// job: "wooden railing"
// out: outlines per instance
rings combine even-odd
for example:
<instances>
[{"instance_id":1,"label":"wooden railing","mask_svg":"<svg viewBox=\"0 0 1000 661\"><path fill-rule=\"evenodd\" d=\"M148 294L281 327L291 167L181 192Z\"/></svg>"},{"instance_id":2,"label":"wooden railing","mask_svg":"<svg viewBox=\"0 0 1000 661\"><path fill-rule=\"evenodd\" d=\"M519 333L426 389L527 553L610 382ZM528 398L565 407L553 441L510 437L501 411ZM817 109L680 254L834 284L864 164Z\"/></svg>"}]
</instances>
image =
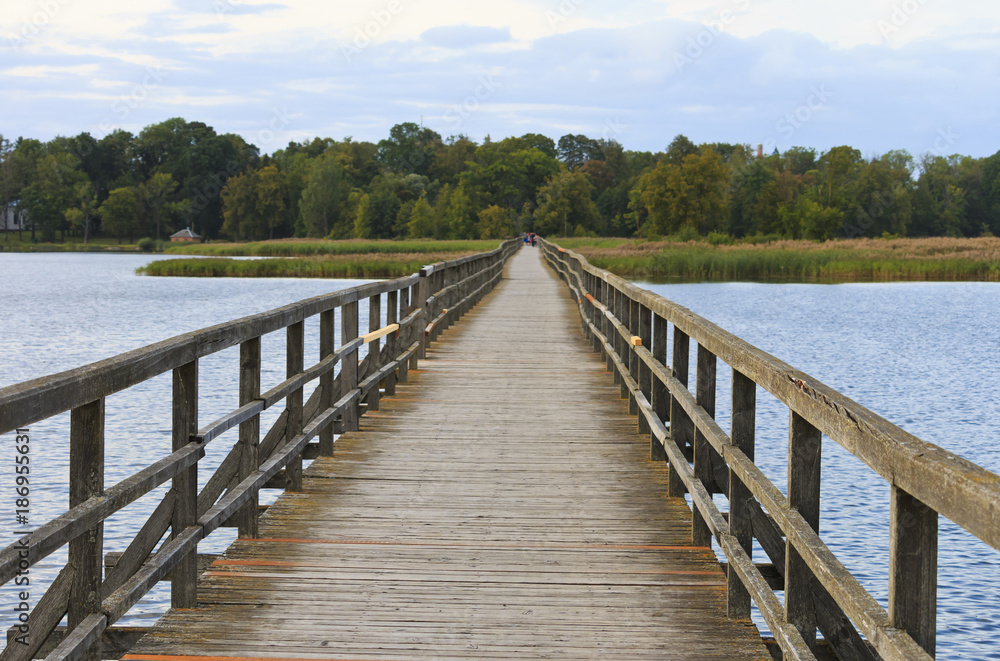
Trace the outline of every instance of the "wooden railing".
<instances>
[{"instance_id":1,"label":"wooden railing","mask_svg":"<svg viewBox=\"0 0 1000 661\"><path fill-rule=\"evenodd\" d=\"M334 433L357 429L362 412L377 409L382 389L390 395L423 353L426 343L488 293L500 279L504 263L521 246L520 241L507 241L494 251L428 266L412 276L355 287L177 337L74 370L0 389L0 435L70 410L70 481L69 510L0 552L0 584L5 584L60 548L68 546L68 561L29 615L28 645L13 641L24 631L13 627L0 661L36 659L44 647L49 661L68 659L102 660L102 642L135 636L135 631L116 632L113 626L159 581L169 579L173 608L195 607L199 543L223 525L235 525L242 539L258 535L258 495L261 488L302 489L302 460L334 454ZM104 487L105 398L172 370L173 378L172 453L112 487ZM206 425L199 426L199 358L239 345L239 408ZM169 481L171 487L123 553L110 554L106 575L103 526L110 516ZM285 329L287 380L266 392L261 392L261 336ZM199 492L198 469L210 442L236 428L239 440ZM319 316L321 360L308 369L304 368L304 323ZM284 409L268 432L261 435L260 413L284 403ZM359 335L359 302L368 299L369 334ZM303 386L318 379L319 385L304 403ZM341 345L335 349L336 316L340 317ZM367 344L368 356L359 363L359 350ZM381 326L383 300L388 325ZM66 615L67 627L56 629Z\"/></svg>"},{"instance_id":2,"label":"wooden railing","mask_svg":"<svg viewBox=\"0 0 1000 661\"><path fill-rule=\"evenodd\" d=\"M1000 476L910 434L825 385L676 304L588 263L584 257L542 240L545 259L567 283L587 333L608 364L643 432L651 432L651 458L669 463L669 494L691 496L693 544L710 547L713 538L727 558L729 615L736 619L750 618L752 598L786 659L812 659L832 651L839 659L887 659L910 661L934 658L936 638L938 515L945 516L994 548L1000 548ZM887 612L834 555L819 535L821 440L824 434L868 465L890 484L889 605ZM771 393L790 410L787 498L754 463L756 386ZM718 359L732 367L731 428L727 434L714 419ZM694 393L689 389L690 341L697 342ZM755 539L773 563L755 565L751 557ZM728 513L719 511L712 494L728 497ZM774 591L784 591L783 604Z\"/></svg>"}]
</instances>

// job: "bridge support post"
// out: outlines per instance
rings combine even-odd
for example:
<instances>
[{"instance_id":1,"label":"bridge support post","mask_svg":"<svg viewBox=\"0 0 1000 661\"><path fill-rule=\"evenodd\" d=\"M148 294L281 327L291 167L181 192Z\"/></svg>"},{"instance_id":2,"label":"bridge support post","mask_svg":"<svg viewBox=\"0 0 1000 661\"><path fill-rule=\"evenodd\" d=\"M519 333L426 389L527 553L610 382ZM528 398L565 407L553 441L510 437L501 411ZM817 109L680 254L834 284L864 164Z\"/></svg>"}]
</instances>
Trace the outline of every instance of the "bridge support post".
<instances>
[{"instance_id":1,"label":"bridge support post","mask_svg":"<svg viewBox=\"0 0 1000 661\"><path fill-rule=\"evenodd\" d=\"M411 304L410 287L404 287L399 292L399 304L400 318L404 318L412 312ZM411 366L415 368L417 358L414 354L409 361L405 361L400 364L399 377L399 382L404 383L408 382L408 371ZM407 349L412 345L412 332L413 326L409 326L405 334L401 335L404 340L402 348Z\"/></svg>"},{"instance_id":2,"label":"bridge support post","mask_svg":"<svg viewBox=\"0 0 1000 661\"><path fill-rule=\"evenodd\" d=\"M260 398L261 337L256 337L242 343L240 353L240 407ZM259 415L239 424L239 442L241 446L239 476L241 482L257 470L260 464L259 453L260 420ZM258 521L259 517L259 494L255 491L247 504L242 508L239 515L238 534L240 539L256 539L259 535Z\"/></svg>"},{"instance_id":3,"label":"bridge support post","mask_svg":"<svg viewBox=\"0 0 1000 661\"><path fill-rule=\"evenodd\" d=\"M433 266L425 266L420 271L416 294L413 304L418 309L423 311L418 325L419 339L420 344L417 357L422 360L426 358L427 338L424 330L430 321L430 313L427 306L427 302L430 295L431 283L430 281L433 273ZM416 370L416 364L410 366Z\"/></svg>"},{"instance_id":4,"label":"bridge support post","mask_svg":"<svg viewBox=\"0 0 1000 661\"><path fill-rule=\"evenodd\" d=\"M653 314L653 321L651 348L653 357L656 361L665 367L667 366L667 348L669 328L667 320L658 314ZM651 404L654 414L665 424L669 421L669 415L670 399L666 385L659 378L655 378L652 383ZM667 456L661 441L655 434L651 434L651 461L667 461Z\"/></svg>"},{"instance_id":5,"label":"bridge support post","mask_svg":"<svg viewBox=\"0 0 1000 661\"><path fill-rule=\"evenodd\" d=\"M391 291L387 293L387 303L386 322L388 326L399 322L399 291ZM397 376L402 367L398 367L387 375L385 381L385 392L387 396L393 396L396 391ZM386 339L386 344L388 356L390 361L395 360L399 352L398 343L396 334L390 334Z\"/></svg>"},{"instance_id":6,"label":"bridge support post","mask_svg":"<svg viewBox=\"0 0 1000 661\"><path fill-rule=\"evenodd\" d=\"M794 411L790 411L789 430L788 505L797 510L814 531L819 531L822 435L820 431ZM811 647L815 647L817 636L817 620L812 587L812 572L794 546L786 540L785 565L785 620L798 629L804 641Z\"/></svg>"},{"instance_id":7,"label":"bridge support post","mask_svg":"<svg viewBox=\"0 0 1000 661\"><path fill-rule=\"evenodd\" d=\"M732 382L731 437L733 445L744 453L750 461L754 461L755 437L756 385L753 380L734 369ZM752 558L753 529L752 525L753 495L731 468L729 474L729 531L738 541L748 557ZM751 598L731 563L728 569L728 614L731 619L748 620L751 615Z\"/></svg>"},{"instance_id":8,"label":"bridge support post","mask_svg":"<svg viewBox=\"0 0 1000 661\"><path fill-rule=\"evenodd\" d=\"M286 377L291 378L301 373L304 368L304 321L287 326L286 333ZM293 439L303 432L303 391L301 387L288 394L286 400L286 424L285 433L286 443L291 443ZM286 467L285 489L289 491L302 491L302 454L290 460Z\"/></svg>"},{"instance_id":9,"label":"bridge support post","mask_svg":"<svg viewBox=\"0 0 1000 661\"><path fill-rule=\"evenodd\" d=\"M682 454L687 455L689 446L692 440L691 422L686 413L675 398L671 397L670 404L670 442L675 443ZM674 378L678 380L684 387L688 387L689 373L689 362L690 340L688 335L682 331L675 325L673 331L672 373ZM675 467L671 466L668 476L668 487L669 495L673 497L682 497L686 491L682 481Z\"/></svg>"},{"instance_id":10,"label":"bridge support post","mask_svg":"<svg viewBox=\"0 0 1000 661\"><path fill-rule=\"evenodd\" d=\"M638 334L643 346L649 349L652 345L652 322L650 309L643 305L639 305ZM638 365L639 369L638 384L647 402L651 403L652 391L652 382L651 371L645 361L639 360ZM645 414L640 410L638 418L638 430L640 434L651 433L651 428Z\"/></svg>"},{"instance_id":11,"label":"bridge support post","mask_svg":"<svg viewBox=\"0 0 1000 661\"><path fill-rule=\"evenodd\" d=\"M345 396L358 388L358 351L354 350L342 357L341 377L341 395ZM358 318L359 306L356 301L342 306L342 346L347 344L359 336L359 322ZM343 415L343 423L344 431L355 431L359 430L360 404L360 398L356 398L352 404L347 407Z\"/></svg>"},{"instance_id":12,"label":"bridge support post","mask_svg":"<svg viewBox=\"0 0 1000 661\"><path fill-rule=\"evenodd\" d=\"M105 442L104 434L105 402L101 399L71 411L70 439L70 458L71 476L69 488L70 508L77 506L92 497L100 495L104 489L104 464ZM68 612L68 625L71 630L92 614L99 613L101 604L99 598L103 566L103 523L99 523L82 535L69 542L68 564L76 568L70 592ZM86 661L100 661L102 657L99 640L80 658Z\"/></svg>"},{"instance_id":13,"label":"bridge support post","mask_svg":"<svg viewBox=\"0 0 1000 661\"><path fill-rule=\"evenodd\" d=\"M369 333L381 329L381 294L369 297ZM377 373L381 366L381 341L377 339L369 343L368 347L369 365L368 376ZM369 392L366 400L369 410L375 411L379 409L380 401L380 384L376 382Z\"/></svg>"},{"instance_id":14,"label":"bridge support post","mask_svg":"<svg viewBox=\"0 0 1000 661\"><path fill-rule=\"evenodd\" d=\"M889 609L890 625L904 630L933 657L936 645L936 626L938 543L938 513L895 485L891 485L889 595Z\"/></svg>"},{"instance_id":15,"label":"bridge support post","mask_svg":"<svg viewBox=\"0 0 1000 661\"><path fill-rule=\"evenodd\" d=\"M321 313L320 318L320 361L335 353L335 310L328 310ZM331 370L320 378L321 400L320 408L326 410L334 406L339 397L339 393L335 392L336 384L334 374ZM330 424L320 431L319 438L319 448L321 456L334 456L334 425ZM343 362L340 367L343 371Z\"/></svg>"},{"instance_id":16,"label":"bridge support post","mask_svg":"<svg viewBox=\"0 0 1000 661\"><path fill-rule=\"evenodd\" d=\"M697 355L696 380L696 401L710 417L715 418L717 361L716 356L699 343ZM694 435L693 452L694 466L693 470L695 477L699 479L710 495L715 491L715 483L713 467L715 458L713 449L705 436L695 428ZM711 547L712 536L706 521L697 508L692 506L692 529L693 545Z\"/></svg>"},{"instance_id":17,"label":"bridge support post","mask_svg":"<svg viewBox=\"0 0 1000 661\"><path fill-rule=\"evenodd\" d=\"M173 404L172 447L175 452L187 445L198 430L198 361L193 361L173 371ZM175 497L171 525L171 536L176 537L188 527L196 525L197 518L198 478L198 464L196 463L173 479L172 487ZM192 608L196 606L197 592L197 549L193 549L172 571L171 604L172 608Z\"/></svg>"}]
</instances>

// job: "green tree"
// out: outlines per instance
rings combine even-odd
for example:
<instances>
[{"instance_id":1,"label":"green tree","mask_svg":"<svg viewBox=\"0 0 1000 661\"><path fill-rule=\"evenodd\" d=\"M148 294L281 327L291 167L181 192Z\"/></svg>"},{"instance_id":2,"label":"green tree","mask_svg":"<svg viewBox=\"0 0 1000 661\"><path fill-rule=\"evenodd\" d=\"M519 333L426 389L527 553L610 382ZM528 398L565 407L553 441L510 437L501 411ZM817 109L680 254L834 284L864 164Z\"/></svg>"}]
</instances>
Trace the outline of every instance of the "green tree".
<instances>
[{"instance_id":1,"label":"green tree","mask_svg":"<svg viewBox=\"0 0 1000 661\"><path fill-rule=\"evenodd\" d=\"M596 206L591 197L592 187L586 175L581 171L574 172L563 171L550 179L547 185L540 190L538 196L538 206L534 214L534 230L544 236L560 235L571 236L577 226L582 226L588 233L597 230L600 219Z\"/></svg>"},{"instance_id":2,"label":"green tree","mask_svg":"<svg viewBox=\"0 0 1000 661\"><path fill-rule=\"evenodd\" d=\"M134 237L143 231L141 198L138 189L132 187L113 189L99 209L104 231L118 238L120 243L122 238L128 237L130 243L134 242Z\"/></svg>"},{"instance_id":3,"label":"green tree","mask_svg":"<svg viewBox=\"0 0 1000 661\"><path fill-rule=\"evenodd\" d=\"M89 242L91 219L98 209L97 196L93 186L88 180L79 183L74 187L72 200L74 205L64 212L65 217L72 227L81 231L85 245Z\"/></svg>"},{"instance_id":4,"label":"green tree","mask_svg":"<svg viewBox=\"0 0 1000 661\"><path fill-rule=\"evenodd\" d=\"M256 184L257 212L263 219L268 229L270 239L274 239L275 230L283 230L287 224L288 205L287 201L288 193L284 175L274 164L259 169L256 173Z\"/></svg>"},{"instance_id":5,"label":"green tree","mask_svg":"<svg viewBox=\"0 0 1000 661\"><path fill-rule=\"evenodd\" d=\"M221 191L224 221L220 231L236 241L246 238L252 241L263 234L262 229L264 224L260 219L256 188L256 172L250 172L230 177Z\"/></svg>"},{"instance_id":6,"label":"green tree","mask_svg":"<svg viewBox=\"0 0 1000 661\"><path fill-rule=\"evenodd\" d=\"M432 130L410 122L394 125L390 131L390 137L378 143L378 159L388 171L403 175L415 173L425 176L433 169L435 154L442 141L441 136Z\"/></svg>"},{"instance_id":7,"label":"green tree","mask_svg":"<svg viewBox=\"0 0 1000 661\"><path fill-rule=\"evenodd\" d=\"M86 180L85 175L77 169L77 161L68 153L44 155L37 162L33 180L22 192L22 203L28 212L33 234L36 227L41 229L43 241L55 241L57 232L64 234L69 225L64 212L73 205L74 191L76 185Z\"/></svg>"},{"instance_id":8,"label":"green tree","mask_svg":"<svg viewBox=\"0 0 1000 661\"><path fill-rule=\"evenodd\" d=\"M165 173L156 173L140 187L142 200L155 229L154 234L155 239L162 240L161 227L166 205L172 201L173 195L177 187L177 183L173 179L172 175Z\"/></svg>"},{"instance_id":9,"label":"green tree","mask_svg":"<svg viewBox=\"0 0 1000 661\"><path fill-rule=\"evenodd\" d=\"M639 198L649 214L652 232L663 235L675 233L683 229L705 235L711 231L717 231L725 227L726 189L729 173L720 156L709 147L698 153L692 153L684 157L680 165L666 162L661 163L638 179Z\"/></svg>"},{"instance_id":10,"label":"green tree","mask_svg":"<svg viewBox=\"0 0 1000 661\"><path fill-rule=\"evenodd\" d=\"M492 205L478 213L480 234L483 239L505 239L513 234L513 224L510 211L502 208L496 205Z\"/></svg>"},{"instance_id":11,"label":"green tree","mask_svg":"<svg viewBox=\"0 0 1000 661\"><path fill-rule=\"evenodd\" d=\"M351 232L351 220L347 215L347 201L352 187L345 177L344 167L334 154L327 153L315 160L312 165L299 207L306 234L311 237L325 237L329 235L338 238L347 238Z\"/></svg>"},{"instance_id":12,"label":"green tree","mask_svg":"<svg viewBox=\"0 0 1000 661\"><path fill-rule=\"evenodd\" d=\"M411 212L408 225L409 235L412 238L433 238L435 234L435 215L434 210L425 197L421 197L414 205Z\"/></svg>"}]
</instances>

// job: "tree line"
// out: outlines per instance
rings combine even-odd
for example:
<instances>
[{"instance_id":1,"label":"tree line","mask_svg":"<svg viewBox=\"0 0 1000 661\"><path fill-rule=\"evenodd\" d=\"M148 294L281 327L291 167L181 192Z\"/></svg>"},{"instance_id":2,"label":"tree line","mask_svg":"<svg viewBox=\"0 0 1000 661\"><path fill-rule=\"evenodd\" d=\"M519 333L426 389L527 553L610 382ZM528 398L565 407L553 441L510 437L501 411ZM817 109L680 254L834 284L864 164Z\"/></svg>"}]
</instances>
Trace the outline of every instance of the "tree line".
<instances>
[{"instance_id":1,"label":"tree line","mask_svg":"<svg viewBox=\"0 0 1000 661\"><path fill-rule=\"evenodd\" d=\"M662 152L629 151L616 141L569 134L557 140L535 133L478 143L462 135L447 138L414 123L398 124L378 143L317 138L264 155L236 134L218 134L207 124L176 118L146 127L137 135L119 130L98 139L88 133L41 142L30 138L0 139L0 206L27 213L30 231L48 242L67 235L162 238L185 226L210 239L255 240L280 237L492 239L527 231L550 235L695 238L699 236L825 239L864 236L979 236L1000 233L1000 152L986 158L924 154L916 158L903 150L867 157L848 145L821 152L801 146L759 157L749 145L714 143L697 145L680 134Z\"/></svg>"}]
</instances>

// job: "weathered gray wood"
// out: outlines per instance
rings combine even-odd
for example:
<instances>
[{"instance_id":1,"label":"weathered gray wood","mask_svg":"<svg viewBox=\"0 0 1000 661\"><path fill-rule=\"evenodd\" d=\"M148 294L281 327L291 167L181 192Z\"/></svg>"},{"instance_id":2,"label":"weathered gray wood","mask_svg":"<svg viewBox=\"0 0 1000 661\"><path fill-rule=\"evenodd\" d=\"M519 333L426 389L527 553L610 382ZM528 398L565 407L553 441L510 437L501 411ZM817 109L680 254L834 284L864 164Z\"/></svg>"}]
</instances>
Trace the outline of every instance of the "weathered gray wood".
<instances>
[{"instance_id":1,"label":"weathered gray wood","mask_svg":"<svg viewBox=\"0 0 1000 661\"><path fill-rule=\"evenodd\" d=\"M686 388L688 384L689 358L690 344L688 335L675 326L673 332L672 370L673 378ZM671 396L670 404L671 436L671 442L677 445L680 450L684 452L693 439L692 428L690 419L677 401L676 397ZM671 496L681 496L684 492L684 487L681 481L676 475L676 470L671 470L670 492Z\"/></svg>"},{"instance_id":2,"label":"weathered gray wood","mask_svg":"<svg viewBox=\"0 0 1000 661\"><path fill-rule=\"evenodd\" d=\"M73 508L101 495L104 491L105 421L105 403L102 399L72 410L70 429L70 462L69 507ZM74 628L99 609L98 595L103 575L103 523L98 523L83 534L69 541L68 564L76 568L70 595L67 622L70 629ZM96 648L82 656L82 661L101 661L100 650Z\"/></svg>"},{"instance_id":3,"label":"weathered gray wood","mask_svg":"<svg viewBox=\"0 0 1000 661\"><path fill-rule=\"evenodd\" d=\"M696 402L709 416L714 417L716 400L716 357L699 344L697 352L696 381ZM701 481L707 492L711 495L714 486L712 449L704 434L695 429L694 440L694 475ZM694 546L711 546L712 535L703 516L695 509L692 513L692 535Z\"/></svg>"},{"instance_id":4,"label":"weathered gray wood","mask_svg":"<svg viewBox=\"0 0 1000 661\"><path fill-rule=\"evenodd\" d=\"M639 310L638 333L643 346L648 348L652 346L652 318L649 309L644 306L637 306ZM644 361L639 360L638 355L635 356L639 368L638 381L639 385L648 403L652 401L652 382L651 373ZM644 416L639 415L639 433L650 433L651 429Z\"/></svg>"},{"instance_id":5,"label":"weathered gray wood","mask_svg":"<svg viewBox=\"0 0 1000 661\"><path fill-rule=\"evenodd\" d=\"M75 569L71 564L62 569L30 614L28 621L16 626L8 631L7 646L0 654L0 661L30 661L42 646L50 634L67 613L71 593L75 580Z\"/></svg>"},{"instance_id":6,"label":"weathered gray wood","mask_svg":"<svg viewBox=\"0 0 1000 661\"><path fill-rule=\"evenodd\" d=\"M397 324L400 318L399 311L399 291L392 291L387 293L386 315L387 317L386 321L388 325ZM386 346L387 352L391 359L395 359L399 351L399 330L387 336L386 341ZM397 369L387 375L385 382L385 392L386 396L395 396L399 370Z\"/></svg>"},{"instance_id":7,"label":"weathered gray wood","mask_svg":"<svg viewBox=\"0 0 1000 661\"><path fill-rule=\"evenodd\" d=\"M819 532L822 433L796 413L790 412L789 430L788 501L789 506L796 509L815 531ZM785 620L795 626L808 644L815 647L817 625L812 585L813 581L812 573L792 544L786 541L785 570Z\"/></svg>"},{"instance_id":8,"label":"weathered gray wood","mask_svg":"<svg viewBox=\"0 0 1000 661\"><path fill-rule=\"evenodd\" d=\"M214 421L204 428L197 431L195 437L190 439L204 444L212 441L239 424L256 416L269 406L266 401L255 400Z\"/></svg>"},{"instance_id":9,"label":"weathered gray wood","mask_svg":"<svg viewBox=\"0 0 1000 661\"><path fill-rule=\"evenodd\" d=\"M755 438L756 385L750 378L733 369L732 383L731 430L732 445L743 453L752 462L754 456ZM750 491L737 475L731 472L729 482L729 532L738 542L748 557L752 558L753 527L749 509L752 497ZM730 572L728 583L728 615L735 619L745 619L750 617L750 595L738 576Z\"/></svg>"},{"instance_id":10,"label":"weathered gray wood","mask_svg":"<svg viewBox=\"0 0 1000 661\"><path fill-rule=\"evenodd\" d=\"M652 345L651 350L653 358L662 366L667 366L667 350L669 327L666 321L662 316L653 314ZM661 378L653 375L652 382L651 404L654 413L665 424L669 419L670 398L665 384ZM651 438L651 461L666 461L666 455L661 442L654 433Z\"/></svg>"},{"instance_id":11,"label":"weathered gray wood","mask_svg":"<svg viewBox=\"0 0 1000 661\"><path fill-rule=\"evenodd\" d=\"M889 624L905 631L930 655L934 657L936 644L938 525L938 513L895 485L891 486L890 505Z\"/></svg>"},{"instance_id":12,"label":"weathered gray wood","mask_svg":"<svg viewBox=\"0 0 1000 661\"><path fill-rule=\"evenodd\" d=\"M320 359L325 360L335 352L336 330L334 310L320 315ZM319 389L322 393L321 407L325 409L331 407L336 400L339 393L334 387L334 375L332 371L321 376ZM320 433L320 451L323 456L332 456L334 452L334 430L331 426Z\"/></svg>"},{"instance_id":13,"label":"weathered gray wood","mask_svg":"<svg viewBox=\"0 0 1000 661\"><path fill-rule=\"evenodd\" d=\"M357 388L359 380L358 367L358 355L356 351L345 355L342 360L342 367L340 376L342 380L341 391L341 396ZM358 303L342 306L341 342L346 344L358 337L359 330L358 325ZM344 414L344 431L356 431L358 428L360 412L357 407L351 406Z\"/></svg>"},{"instance_id":14,"label":"weathered gray wood","mask_svg":"<svg viewBox=\"0 0 1000 661\"><path fill-rule=\"evenodd\" d=\"M304 323L298 323L288 327L286 333L286 377L292 378L304 370ZM286 403L285 439L293 438L300 433L303 425L303 402L304 396L302 388L298 388L287 396ZM286 480L285 489L292 491L302 491L302 473L303 459L300 455L291 460L286 468Z\"/></svg>"},{"instance_id":15,"label":"weathered gray wood","mask_svg":"<svg viewBox=\"0 0 1000 661\"><path fill-rule=\"evenodd\" d=\"M240 355L239 394L239 402L241 406L260 398L261 348L261 337L254 337L241 344ZM240 424L239 432L240 460L238 475L241 481L257 471L259 464L260 418L257 416ZM258 498L255 493L247 502L239 517L238 533L241 538L258 538Z\"/></svg>"},{"instance_id":16,"label":"weathered gray wood","mask_svg":"<svg viewBox=\"0 0 1000 661\"><path fill-rule=\"evenodd\" d=\"M89 616L76 627L69 630L63 640L51 653L46 656L46 661L74 661L85 658L89 651L100 645L101 637L108 625L106 615L99 613Z\"/></svg>"},{"instance_id":17,"label":"weathered gray wood","mask_svg":"<svg viewBox=\"0 0 1000 661\"><path fill-rule=\"evenodd\" d=\"M141 638L150 631L150 627L109 627L99 636L103 659L122 659ZM36 654L36 658L43 658L52 652L60 644L64 641L67 633L66 627L60 626L55 629Z\"/></svg>"},{"instance_id":18,"label":"weathered gray wood","mask_svg":"<svg viewBox=\"0 0 1000 661\"><path fill-rule=\"evenodd\" d=\"M204 456L204 448L195 442L156 462L149 467L105 490L103 497L91 499L48 522L26 537L27 551L31 566L67 543L92 528L115 512L125 507L182 471ZM0 583L8 581L16 575L24 550L21 542L15 542L0 552Z\"/></svg>"},{"instance_id":19,"label":"weathered gray wood","mask_svg":"<svg viewBox=\"0 0 1000 661\"><path fill-rule=\"evenodd\" d=\"M239 540L203 578L199 610L170 613L133 653L137 656L181 656L316 658L625 658L762 659L767 657L753 624L729 622L723 613L725 579L710 551L690 547L689 512L682 499L666 498L666 466L647 462L646 437L639 435L605 375L571 322L572 305L536 262L538 253L526 252L516 266L532 268L530 280L520 271L432 346L420 371L373 415L365 417L363 432L347 432L337 440L337 458L320 458L306 472L305 493L282 495L262 521L261 540ZM263 641L261 630L281 630L283 635ZM525 356L524 344L545 347ZM565 371L573 378L551 378Z\"/></svg>"},{"instance_id":20,"label":"weathered gray wood","mask_svg":"<svg viewBox=\"0 0 1000 661\"><path fill-rule=\"evenodd\" d=\"M368 307L369 313L369 332L377 331L382 327L381 320L381 296L375 296L370 298ZM376 339L369 343L368 349L371 360L370 374L376 372L381 366L380 362L381 340ZM380 390L377 386L368 392L365 402L369 411L376 411L379 409L380 397Z\"/></svg>"},{"instance_id":21,"label":"weathered gray wood","mask_svg":"<svg viewBox=\"0 0 1000 661\"><path fill-rule=\"evenodd\" d=\"M124 552L116 554L116 561L112 566L107 564L108 553L105 558L106 577L101 587L100 595L101 601L122 586L142 565L162 538L171 524L176 496L175 491L169 491L145 523Z\"/></svg>"},{"instance_id":22,"label":"weathered gray wood","mask_svg":"<svg viewBox=\"0 0 1000 661\"><path fill-rule=\"evenodd\" d=\"M182 449L198 431L198 362L194 361L173 371L173 406L172 443L174 451ZM173 479L174 506L171 521L171 537L176 537L178 533L195 524L198 513L198 465L194 464ZM173 608L193 608L197 601L197 554L196 549L180 561L173 575L171 590L171 604Z\"/></svg>"}]
</instances>

